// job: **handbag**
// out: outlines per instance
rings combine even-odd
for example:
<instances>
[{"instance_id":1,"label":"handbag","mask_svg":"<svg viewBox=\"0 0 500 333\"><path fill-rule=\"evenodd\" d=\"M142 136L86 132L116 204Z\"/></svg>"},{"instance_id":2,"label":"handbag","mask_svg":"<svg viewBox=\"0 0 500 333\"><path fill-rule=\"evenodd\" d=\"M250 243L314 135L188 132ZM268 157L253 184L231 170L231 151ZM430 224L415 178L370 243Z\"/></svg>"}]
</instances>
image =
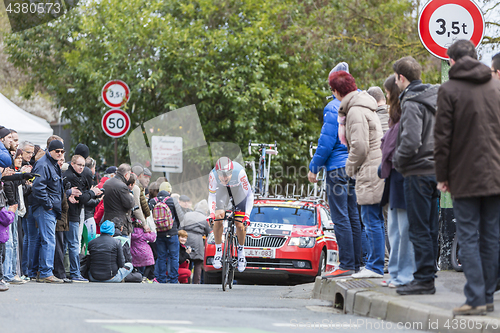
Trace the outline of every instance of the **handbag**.
<instances>
[{"instance_id":1,"label":"handbag","mask_svg":"<svg viewBox=\"0 0 500 333\"><path fill-rule=\"evenodd\" d=\"M3 183L0 183L0 209L6 206L7 204L7 198L4 192L3 187Z\"/></svg>"},{"instance_id":2,"label":"handbag","mask_svg":"<svg viewBox=\"0 0 500 333\"><path fill-rule=\"evenodd\" d=\"M24 197L22 185L20 185L18 186L19 198L19 204L17 214L18 212L18 216L23 217L25 216L26 212L26 207L24 201Z\"/></svg>"}]
</instances>

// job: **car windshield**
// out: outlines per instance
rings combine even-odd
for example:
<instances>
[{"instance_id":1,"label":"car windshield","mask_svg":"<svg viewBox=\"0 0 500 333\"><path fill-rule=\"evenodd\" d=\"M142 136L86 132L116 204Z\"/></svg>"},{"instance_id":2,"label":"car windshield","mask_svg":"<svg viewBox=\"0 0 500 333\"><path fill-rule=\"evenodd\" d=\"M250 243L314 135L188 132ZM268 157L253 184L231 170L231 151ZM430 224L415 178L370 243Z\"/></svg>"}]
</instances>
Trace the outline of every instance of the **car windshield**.
<instances>
[{"instance_id":1,"label":"car windshield","mask_svg":"<svg viewBox=\"0 0 500 333\"><path fill-rule=\"evenodd\" d=\"M281 224L311 226L315 226L315 216L313 208L303 208L299 207L295 208L289 207L281 207L277 206L271 207L260 207L258 206L253 208L250 217L250 222L257 222Z\"/></svg>"}]
</instances>

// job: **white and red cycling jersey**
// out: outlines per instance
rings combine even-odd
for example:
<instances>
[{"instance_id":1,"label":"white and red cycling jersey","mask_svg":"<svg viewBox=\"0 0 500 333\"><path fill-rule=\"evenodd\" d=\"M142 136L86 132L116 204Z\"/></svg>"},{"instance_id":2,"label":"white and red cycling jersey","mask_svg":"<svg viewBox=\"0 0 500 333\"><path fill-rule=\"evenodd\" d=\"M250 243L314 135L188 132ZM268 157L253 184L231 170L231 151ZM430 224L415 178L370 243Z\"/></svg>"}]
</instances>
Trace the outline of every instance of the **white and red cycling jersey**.
<instances>
[{"instance_id":1,"label":"white and red cycling jersey","mask_svg":"<svg viewBox=\"0 0 500 333\"><path fill-rule=\"evenodd\" d=\"M209 173L209 194L208 201L210 213L215 213L216 210L226 210L231 208L230 205L229 195L227 187L229 187L235 202L236 207L236 211L244 212L246 216L249 216L253 207L254 197L247 175L243 167L238 163L233 161L233 169L230 182L226 185L221 183L216 171L215 168Z\"/></svg>"}]
</instances>

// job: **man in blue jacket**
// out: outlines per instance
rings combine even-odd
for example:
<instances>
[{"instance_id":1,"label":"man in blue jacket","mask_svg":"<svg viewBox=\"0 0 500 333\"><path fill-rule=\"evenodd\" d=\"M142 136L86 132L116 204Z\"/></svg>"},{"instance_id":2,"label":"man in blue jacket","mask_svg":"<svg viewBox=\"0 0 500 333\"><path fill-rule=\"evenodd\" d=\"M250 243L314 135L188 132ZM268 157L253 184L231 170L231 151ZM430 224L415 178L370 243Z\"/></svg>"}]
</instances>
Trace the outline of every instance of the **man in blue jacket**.
<instances>
[{"instance_id":1,"label":"man in blue jacket","mask_svg":"<svg viewBox=\"0 0 500 333\"><path fill-rule=\"evenodd\" d=\"M333 96L333 100L324 108L324 121L318 143L318 147L310 164L308 178L312 182L317 182L317 174L322 168L326 168L326 189L332 218L335 223L334 228L339 250L339 266L332 272L324 276L324 278L331 278L351 275L359 270L361 257L361 228L355 192L355 181L346 174L345 166L348 155L347 147L341 143L338 134L338 110L341 102ZM337 71L348 71L348 63L342 62L334 67L328 76Z\"/></svg>"},{"instance_id":2,"label":"man in blue jacket","mask_svg":"<svg viewBox=\"0 0 500 333\"><path fill-rule=\"evenodd\" d=\"M33 172L41 175L34 180L32 188L33 200L32 205L33 215L38 225L41 242L39 257L39 270L40 274L38 282L55 283L63 283L63 281L53 275L55 246L55 235L56 219L60 218L62 209L61 205L63 197L63 182L60 168L57 162L64 154L64 146L62 142L58 140L53 140L49 145L48 150L44 156L37 161Z\"/></svg>"},{"instance_id":3,"label":"man in blue jacket","mask_svg":"<svg viewBox=\"0 0 500 333\"><path fill-rule=\"evenodd\" d=\"M2 126L0 126L0 167L5 168L10 167L13 163L12 156L9 151L12 141L12 139L11 130L6 128Z\"/></svg>"}]
</instances>

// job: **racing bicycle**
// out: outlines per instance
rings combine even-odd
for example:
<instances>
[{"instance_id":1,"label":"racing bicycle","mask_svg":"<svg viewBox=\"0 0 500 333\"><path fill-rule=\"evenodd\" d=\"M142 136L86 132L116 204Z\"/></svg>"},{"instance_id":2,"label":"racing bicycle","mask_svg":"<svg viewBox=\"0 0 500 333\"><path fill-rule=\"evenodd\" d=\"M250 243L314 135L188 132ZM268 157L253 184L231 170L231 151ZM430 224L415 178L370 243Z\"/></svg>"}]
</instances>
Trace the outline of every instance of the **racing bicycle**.
<instances>
[{"instance_id":1,"label":"racing bicycle","mask_svg":"<svg viewBox=\"0 0 500 333\"><path fill-rule=\"evenodd\" d=\"M213 221L227 221L227 226L223 235L224 240L222 262L222 287L223 291L226 291L228 287L232 290L234 279L234 274L238 264L237 255L237 240L235 220L235 208L236 206L231 191L230 187L226 187L228 191L232 206L230 210L226 210L224 219L216 219Z\"/></svg>"},{"instance_id":2,"label":"racing bicycle","mask_svg":"<svg viewBox=\"0 0 500 333\"><path fill-rule=\"evenodd\" d=\"M252 163L253 179L253 183L254 193L262 195L267 196L269 192L269 176L271 161L271 156L269 156L268 163L266 171L266 155L277 155L277 143L272 144L254 143L250 139L248 147L249 155L251 155L251 147L258 147L261 154L259 159L258 174L256 175L255 165Z\"/></svg>"}]
</instances>

